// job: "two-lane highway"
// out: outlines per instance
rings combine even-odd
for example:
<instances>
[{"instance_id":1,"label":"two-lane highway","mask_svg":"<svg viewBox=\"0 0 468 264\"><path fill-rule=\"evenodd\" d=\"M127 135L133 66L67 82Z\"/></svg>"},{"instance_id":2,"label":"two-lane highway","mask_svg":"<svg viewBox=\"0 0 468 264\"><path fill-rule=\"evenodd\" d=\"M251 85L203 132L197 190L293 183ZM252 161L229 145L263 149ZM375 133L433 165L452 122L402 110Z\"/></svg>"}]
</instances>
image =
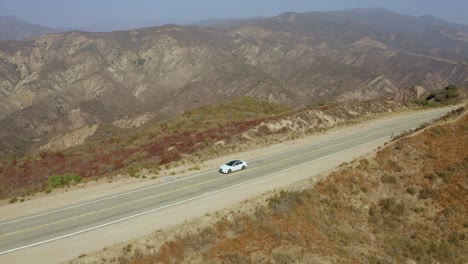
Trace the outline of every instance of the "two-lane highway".
<instances>
[{"instance_id":1,"label":"two-lane highway","mask_svg":"<svg viewBox=\"0 0 468 264\"><path fill-rule=\"evenodd\" d=\"M168 182L75 205L56 210L0 223L0 263L3 256L32 247L99 229L114 224L136 218L218 193L257 181L261 181L280 173L321 160L331 157L345 151L349 151L373 142L387 140L392 135L418 126L442 115L449 109L438 109L425 112L418 112L399 119L389 119L388 123L382 126L370 128L333 138L325 141L299 147L252 160L247 160L249 168L243 171L225 175L218 173L216 169Z\"/></svg>"}]
</instances>

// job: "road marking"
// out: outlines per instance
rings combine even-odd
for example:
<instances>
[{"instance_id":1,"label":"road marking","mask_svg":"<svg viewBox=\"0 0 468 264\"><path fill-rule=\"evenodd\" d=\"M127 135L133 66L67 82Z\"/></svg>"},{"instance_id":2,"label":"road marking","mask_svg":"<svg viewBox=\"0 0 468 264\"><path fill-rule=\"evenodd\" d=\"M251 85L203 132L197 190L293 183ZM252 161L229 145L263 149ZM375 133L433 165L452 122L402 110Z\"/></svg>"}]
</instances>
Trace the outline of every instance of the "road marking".
<instances>
[{"instance_id":1,"label":"road marking","mask_svg":"<svg viewBox=\"0 0 468 264\"><path fill-rule=\"evenodd\" d=\"M211 192L168 205L157 208L133 215L119 219L113 221L89 228L65 235L46 240L31 244L0 252L0 256L1 255L32 247L47 243L76 235L94 230L100 228L124 221L144 215L164 209L184 203L185 203L208 196L231 189L276 175L284 172L289 171L308 164L343 153L344 152L380 141L389 138L389 135L381 138L344 150L310 161L267 175L247 181Z\"/></svg>"},{"instance_id":2,"label":"road marking","mask_svg":"<svg viewBox=\"0 0 468 264\"><path fill-rule=\"evenodd\" d=\"M129 201L124 203L120 203L117 205L104 208L90 212L76 215L40 225L27 228L12 232L1 235L0 234L0 238L2 238L38 229L45 227L54 225L73 220L100 213L114 209L127 206L136 203L162 196L173 193L192 188L197 186L216 181L229 177L231 175L224 175L226 176L216 178L214 179L201 182L183 187L175 189L165 192L153 195L147 196L143 198L138 199Z\"/></svg>"},{"instance_id":3,"label":"road marking","mask_svg":"<svg viewBox=\"0 0 468 264\"><path fill-rule=\"evenodd\" d=\"M39 229L42 228L85 217L108 211L151 199L173 193L192 188L198 186L217 181L224 179L231 175L226 175L224 176L215 178L215 179L208 180L178 188L172 190L138 199L122 203L90 212L76 215L61 219L56 221L43 224L7 233L0 235L0 238L2 238ZM305 156L342 145L365 138L367 138L379 134L384 133L388 133L388 131L378 131L370 134L354 138L340 143L336 143L331 145L316 149L306 153L297 154L283 159L278 162L284 163L287 161L298 157ZM250 169L249 171L242 171L237 173L237 175L245 173L249 173L253 171L266 167L271 165L265 164ZM396 129L408 126L412 126L416 123L423 122L421 120L404 124L391 128Z\"/></svg>"},{"instance_id":4,"label":"road marking","mask_svg":"<svg viewBox=\"0 0 468 264\"><path fill-rule=\"evenodd\" d=\"M216 171L217 170L211 170L213 171L208 171L197 174L190 176L174 180L170 182L167 182L154 185L122 193L115 195L83 203L72 206L43 213L30 216L2 223L0 223L0 226L29 219L37 217L51 214L67 210L86 205L92 204L111 199L138 192L158 187L176 182L183 180L185 180L196 177Z\"/></svg>"},{"instance_id":5,"label":"road marking","mask_svg":"<svg viewBox=\"0 0 468 264\"><path fill-rule=\"evenodd\" d=\"M170 182L161 183L126 192L95 200L51 211L30 216L17 219L2 223L0 223L0 226L34 218L55 213L60 212L79 207L100 202L103 201L123 196L130 194L135 193L169 184L172 184L177 182L186 180L197 177L217 171L218 170L210 170L190 176L185 177L174 180ZM278 153L273 154L250 160L250 161L254 161L263 159L291 152L305 148L339 139L363 133L382 128L409 121L415 119L423 118L435 115L439 115L444 112L447 112L448 110L435 109L437 110L426 111L428 112L419 113L415 116L402 121L394 122L381 127L376 127L362 131L357 132L349 135L337 137L330 139L314 143L308 145Z\"/></svg>"}]
</instances>

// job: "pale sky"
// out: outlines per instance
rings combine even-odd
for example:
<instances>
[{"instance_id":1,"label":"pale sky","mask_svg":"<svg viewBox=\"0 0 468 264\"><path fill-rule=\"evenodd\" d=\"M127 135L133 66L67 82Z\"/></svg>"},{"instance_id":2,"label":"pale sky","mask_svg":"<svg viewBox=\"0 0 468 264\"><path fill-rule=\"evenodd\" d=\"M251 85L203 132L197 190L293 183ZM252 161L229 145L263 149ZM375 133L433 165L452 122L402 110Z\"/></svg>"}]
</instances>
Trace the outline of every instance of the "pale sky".
<instances>
[{"instance_id":1,"label":"pale sky","mask_svg":"<svg viewBox=\"0 0 468 264\"><path fill-rule=\"evenodd\" d=\"M339 10L352 8L381 7L400 13L419 16L420 15L429 14L448 21L468 25L468 0L168 0L164 1L160 0L0 0L0 16L13 15L32 23L59 28L81 27L108 21L130 21L135 22L151 20L161 20L176 23L191 22L213 18L241 18L261 16L274 16L287 11L303 12Z\"/></svg>"}]
</instances>

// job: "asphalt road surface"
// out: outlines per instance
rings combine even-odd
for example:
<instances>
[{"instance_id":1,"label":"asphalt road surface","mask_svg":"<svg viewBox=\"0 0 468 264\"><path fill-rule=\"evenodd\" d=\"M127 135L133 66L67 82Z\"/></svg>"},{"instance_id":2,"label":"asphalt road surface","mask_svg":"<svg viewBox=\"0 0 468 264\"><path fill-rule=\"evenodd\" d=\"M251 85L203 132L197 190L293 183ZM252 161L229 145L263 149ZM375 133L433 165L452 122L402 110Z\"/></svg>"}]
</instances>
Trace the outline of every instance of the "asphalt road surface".
<instances>
[{"instance_id":1,"label":"asphalt road surface","mask_svg":"<svg viewBox=\"0 0 468 264\"><path fill-rule=\"evenodd\" d=\"M433 111L415 113L399 119L391 119L384 125L377 127L363 129L357 133L347 134L324 141L298 147L252 160L247 160L249 167L245 170L225 175L220 173L215 169L190 176L128 192L110 196L35 215L7 221L0 224L0 262L7 263L16 261L8 255L20 253L34 247L39 247L50 243L63 241L68 238L94 232L112 225L129 223L134 219L166 210L200 199L236 188L271 178L277 174L286 172L321 160L325 160L345 151L351 151L356 148L379 141L384 143L392 135L418 126L444 114L448 109L438 109ZM164 217L164 214L159 214L154 217Z\"/></svg>"}]
</instances>

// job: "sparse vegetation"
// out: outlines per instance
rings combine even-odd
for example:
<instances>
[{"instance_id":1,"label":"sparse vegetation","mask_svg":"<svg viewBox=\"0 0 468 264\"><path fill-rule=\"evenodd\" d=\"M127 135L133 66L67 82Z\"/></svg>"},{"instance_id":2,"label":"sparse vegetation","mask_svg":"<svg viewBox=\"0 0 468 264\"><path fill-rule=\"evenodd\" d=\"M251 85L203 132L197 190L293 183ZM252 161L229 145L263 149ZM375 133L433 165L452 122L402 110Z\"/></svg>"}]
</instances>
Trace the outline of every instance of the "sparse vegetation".
<instances>
[{"instance_id":1,"label":"sparse vegetation","mask_svg":"<svg viewBox=\"0 0 468 264\"><path fill-rule=\"evenodd\" d=\"M205 235L199 231L167 241L156 253L131 258L132 263L155 263L188 262L195 258L209 263L218 262L260 263L301 261L306 259L325 260L332 262L363 262L376 263L389 262L404 263L414 261L421 263L467 263L468 257L464 252L468 245L465 233L468 203L463 186L467 186L467 131L468 115L459 121L436 128L444 131L444 136L433 137L431 129L415 136L403 139L398 150L388 147L380 150L375 158L358 161L355 167L348 164L315 185L313 189L288 192L282 191L268 199L266 206L260 206L250 215L238 212L222 218ZM417 199L408 199L408 195L417 195ZM426 155L435 151L437 155Z\"/></svg>"}]
</instances>

